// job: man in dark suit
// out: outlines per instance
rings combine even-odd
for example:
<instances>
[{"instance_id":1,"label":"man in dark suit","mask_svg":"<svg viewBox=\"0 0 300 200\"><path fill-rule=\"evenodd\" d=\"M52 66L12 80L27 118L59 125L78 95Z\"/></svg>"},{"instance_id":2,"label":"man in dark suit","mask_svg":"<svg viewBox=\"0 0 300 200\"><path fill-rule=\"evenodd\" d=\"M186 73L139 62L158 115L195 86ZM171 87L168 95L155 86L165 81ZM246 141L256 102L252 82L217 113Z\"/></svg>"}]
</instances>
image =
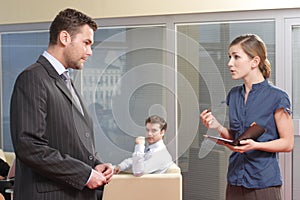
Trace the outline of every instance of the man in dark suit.
<instances>
[{"instance_id":1,"label":"man in dark suit","mask_svg":"<svg viewBox=\"0 0 300 200\"><path fill-rule=\"evenodd\" d=\"M113 173L109 164L102 164L96 156L93 141L93 124L88 112L75 88L68 88L65 82L68 78L67 68L82 69L85 61L92 53L91 46L93 42L94 33L98 26L91 18L80 12L73 9L67 9L60 12L53 21L50 28L50 42L47 50L38 58L37 62L25 69L18 77L15 84L11 100L10 122L12 139L16 156L16 171L14 189L14 198L28 200L52 199L57 200L92 200L96 199L96 188L104 185L110 181Z\"/></svg>"}]
</instances>

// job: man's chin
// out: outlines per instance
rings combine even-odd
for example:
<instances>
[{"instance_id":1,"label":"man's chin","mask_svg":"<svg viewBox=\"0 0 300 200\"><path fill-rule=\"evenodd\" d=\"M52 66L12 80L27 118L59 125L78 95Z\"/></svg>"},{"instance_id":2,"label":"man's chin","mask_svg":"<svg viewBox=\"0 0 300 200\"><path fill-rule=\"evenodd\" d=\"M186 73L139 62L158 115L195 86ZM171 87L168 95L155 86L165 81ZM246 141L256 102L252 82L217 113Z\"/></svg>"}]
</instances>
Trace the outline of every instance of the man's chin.
<instances>
[{"instance_id":1,"label":"man's chin","mask_svg":"<svg viewBox=\"0 0 300 200\"><path fill-rule=\"evenodd\" d=\"M84 68L84 64L83 63L76 66L77 71L78 70L82 70Z\"/></svg>"},{"instance_id":2,"label":"man's chin","mask_svg":"<svg viewBox=\"0 0 300 200\"><path fill-rule=\"evenodd\" d=\"M83 64L79 65L77 65L72 69L81 70L83 69Z\"/></svg>"},{"instance_id":3,"label":"man's chin","mask_svg":"<svg viewBox=\"0 0 300 200\"><path fill-rule=\"evenodd\" d=\"M75 65L68 68L70 68L76 70L82 70L84 66L83 64L79 65Z\"/></svg>"},{"instance_id":4,"label":"man's chin","mask_svg":"<svg viewBox=\"0 0 300 200\"><path fill-rule=\"evenodd\" d=\"M151 138L147 138L147 142L150 144L153 144L154 142L155 141Z\"/></svg>"}]
</instances>

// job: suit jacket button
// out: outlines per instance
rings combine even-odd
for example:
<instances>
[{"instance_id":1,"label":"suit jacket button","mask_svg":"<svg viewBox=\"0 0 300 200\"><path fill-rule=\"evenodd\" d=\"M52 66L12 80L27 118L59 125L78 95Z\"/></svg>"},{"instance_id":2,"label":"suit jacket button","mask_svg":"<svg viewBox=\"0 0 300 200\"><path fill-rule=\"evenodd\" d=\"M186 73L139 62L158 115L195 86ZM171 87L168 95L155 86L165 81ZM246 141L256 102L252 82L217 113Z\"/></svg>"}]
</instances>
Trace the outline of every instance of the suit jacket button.
<instances>
[{"instance_id":1,"label":"suit jacket button","mask_svg":"<svg viewBox=\"0 0 300 200\"><path fill-rule=\"evenodd\" d=\"M85 134L85 138L86 136L88 138L90 135L87 131Z\"/></svg>"},{"instance_id":2,"label":"suit jacket button","mask_svg":"<svg viewBox=\"0 0 300 200\"><path fill-rule=\"evenodd\" d=\"M91 154L89 157L89 160L93 160L93 156Z\"/></svg>"}]
</instances>

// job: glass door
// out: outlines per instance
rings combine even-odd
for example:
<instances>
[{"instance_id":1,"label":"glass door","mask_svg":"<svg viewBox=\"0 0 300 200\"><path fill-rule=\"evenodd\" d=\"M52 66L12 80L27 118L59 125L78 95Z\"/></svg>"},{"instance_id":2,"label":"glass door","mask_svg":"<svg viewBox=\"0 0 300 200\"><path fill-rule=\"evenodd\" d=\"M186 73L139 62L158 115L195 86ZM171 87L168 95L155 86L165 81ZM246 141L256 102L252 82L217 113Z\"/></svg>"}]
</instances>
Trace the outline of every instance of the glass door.
<instances>
[{"instance_id":1,"label":"glass door","mask_svg":"<svg viewBox=\"0 0 300 200\"><path fill-rule=\"evenodd\" d=\"M300 156L298 152L300 151L300 133L299 129L300 125L300 102L299 104L300 98L300 82L299 78L300 74L300 56L299 58L300 52L300 18L296 18L292 19L287 19L285 22L285 53L286 51L285 60L285 81L286 89L290 92L290 96L292 101L293 115L294 126L295 132L295 144L292 156L292 166L290 166L292 176L291 180L292 186L292 198L288 198L295 200L300 200L300 171L298 170L300 166Z\"/></svg>"}]
</instances>

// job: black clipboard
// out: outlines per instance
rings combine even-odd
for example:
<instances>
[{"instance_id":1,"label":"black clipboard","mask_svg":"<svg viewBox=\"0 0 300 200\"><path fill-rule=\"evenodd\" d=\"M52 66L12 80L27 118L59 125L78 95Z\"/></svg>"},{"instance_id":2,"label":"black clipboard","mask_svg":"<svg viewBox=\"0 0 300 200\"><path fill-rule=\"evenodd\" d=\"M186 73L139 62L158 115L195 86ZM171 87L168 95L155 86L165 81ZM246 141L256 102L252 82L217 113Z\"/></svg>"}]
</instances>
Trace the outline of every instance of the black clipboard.
<instances>
[{"instance_id":1,"label":"black clipboard","mask_svg":"<svg viewBox=\"0 0 300 200\"><path fill-rule=\"evenodd\" d=\"M240 145L240 141L243 140L247 139L251 139L255 140L262 135L265 131L266 130L262 127L258 125L254 122L255 123L252 123L250 127L242 134L237 138L235 140L231 140L216 136L204 135L204 137L205 137L212 140L216 142L221 141L228 144L236 146Z\"/></svg>"}]
</instances>

